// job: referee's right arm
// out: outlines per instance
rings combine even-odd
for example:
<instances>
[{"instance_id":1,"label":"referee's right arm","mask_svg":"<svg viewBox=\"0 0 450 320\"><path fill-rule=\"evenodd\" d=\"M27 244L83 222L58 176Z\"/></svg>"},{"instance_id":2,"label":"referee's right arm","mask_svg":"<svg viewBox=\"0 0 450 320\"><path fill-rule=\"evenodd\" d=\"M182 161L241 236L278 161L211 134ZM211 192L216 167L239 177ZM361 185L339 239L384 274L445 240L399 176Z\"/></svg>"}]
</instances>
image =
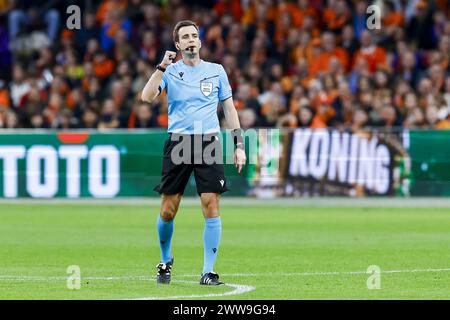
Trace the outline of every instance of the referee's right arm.
<instances>
[{"instance_id":1,"label":"referee's right arm","mask_svg":"<svg viewBox=\"0 0 450 320\"><path fill-rule=\"evenodd\" d=\"M163 71L167 66L171 64L176 55L176 52L170 51L166 51L164 57L162 61L159 65L160 68L155 71L152 75L142 91L141 98L143 101L151 103L154 99L158 96L159 92L158 88L161 82L163 75L162 67Z\"/></svg>"}]
</instances>

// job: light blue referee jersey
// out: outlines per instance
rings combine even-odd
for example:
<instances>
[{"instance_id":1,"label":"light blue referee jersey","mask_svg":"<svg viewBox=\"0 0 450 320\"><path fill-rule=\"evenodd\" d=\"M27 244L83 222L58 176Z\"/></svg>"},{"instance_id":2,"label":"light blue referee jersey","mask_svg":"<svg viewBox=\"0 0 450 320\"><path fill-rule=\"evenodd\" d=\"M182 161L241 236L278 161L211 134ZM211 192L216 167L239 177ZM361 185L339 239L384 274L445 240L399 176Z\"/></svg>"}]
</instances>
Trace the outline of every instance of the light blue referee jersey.
<instances>
[{"instance_id":1,"label":"light blue referee jersey","mask_svg":"<svg viewBox=\"0 0 450 320\"><path fill-rule=\"evenodd\" d=\"M220 127L217 112L218 102L228 99L232 96L232 92L227 75L222 65L208 62L201 60L199 64L195 66L186 65L182 60L168 66L164 73L159 87L160 91L165 89L168 97L168 132L174 133L193 134L203 134L216 133L220 131Z\"/></svg>"}]
</instances>

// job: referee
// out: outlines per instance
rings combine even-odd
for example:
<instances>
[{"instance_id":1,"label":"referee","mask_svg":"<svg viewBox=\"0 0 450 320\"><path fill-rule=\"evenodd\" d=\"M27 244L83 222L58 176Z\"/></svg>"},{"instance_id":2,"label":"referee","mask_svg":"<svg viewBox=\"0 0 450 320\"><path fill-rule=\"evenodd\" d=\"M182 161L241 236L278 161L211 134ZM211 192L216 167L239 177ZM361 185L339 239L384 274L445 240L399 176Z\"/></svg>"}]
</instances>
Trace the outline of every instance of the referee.
<instances>
[{"instance_id":1,"label":"referee","mask_svg":"<svg viewBox=\"0 0 450 320\"><path fill-rule=\"evenodd\" d=\"M221 65L201 60L199 54L201 43L197 26L193 21L185 20L177 23L173 32L173 41L183 57L178 62L172 63L176 56L176 52L166 51L163 59L143 89L142 100L150 103L165 89L168 97L168 132L170 136L164 146L161 183L153 189L160 193L162 199L160 213L157 220L157 225L161 254L161 261L157 266L157 282L169 284L171 279L171 271L174 259L171 253L171 242L174 226L174 219L186 185L193 170L205 220L203 237L204 245L204 263L200 281L201 285L220 285L219 276L213 269L218 252L222 229L219 211L219 199L222 192L228 191L222 162L220 141L219 143L220 126L217 115L217 104L221 103L228 126L233 129L232 134L235 146L234 162L239 174L246 161L242 133L237 113L232 98L232 93L225 70ZM221 161L212 161L202 158L205 150L217 150L214 159ZM177 158L182 153L183 162ZM200 153L196 145L200 144ZM176 151L182 149L180 153Z\"/></svg>"}]
</instances>

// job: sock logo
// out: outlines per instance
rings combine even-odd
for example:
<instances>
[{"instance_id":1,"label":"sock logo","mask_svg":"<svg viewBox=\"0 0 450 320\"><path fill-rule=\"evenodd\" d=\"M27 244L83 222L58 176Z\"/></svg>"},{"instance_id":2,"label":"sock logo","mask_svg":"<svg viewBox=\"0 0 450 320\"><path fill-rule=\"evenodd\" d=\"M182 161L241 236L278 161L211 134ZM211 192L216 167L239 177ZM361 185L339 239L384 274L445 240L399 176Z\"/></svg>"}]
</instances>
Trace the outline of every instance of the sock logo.
<instances>
[{"instance_id":1,"label":"sock logo","mask_svg":"<svg viewBox=\"0 0 450 320\"><path fill-rule=\"evenodd\" d=\"M212 250L215 254L217 252L217 248L213 248Z\"/></svg>"},{"instance_id":2,"label":"sock logo","mask_svg":"<svg viewBox=\"0 0 450 320\"><path fill-rule=\"evenodd\" d=\"M163 246L165 243L165 241L160 241L160 242Z\"/></svg>"}]
</instances>

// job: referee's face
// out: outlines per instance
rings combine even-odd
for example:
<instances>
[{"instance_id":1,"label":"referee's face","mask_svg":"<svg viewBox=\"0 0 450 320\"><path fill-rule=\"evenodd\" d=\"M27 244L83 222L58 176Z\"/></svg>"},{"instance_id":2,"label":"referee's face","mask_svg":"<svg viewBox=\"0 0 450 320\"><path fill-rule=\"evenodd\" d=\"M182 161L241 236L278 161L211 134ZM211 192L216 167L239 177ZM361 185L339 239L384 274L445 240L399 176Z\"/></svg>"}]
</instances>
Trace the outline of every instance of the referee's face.
<instances>
[{"instance_id":1,"label":"referee's face","mask_svg":"<svg viewBox=\"0 0 450 320\"><path fill-rule=\"evenodd\" d=\"M179 29L178 34L179 36L178 49L183 52L184 51L190 50L190 48L193 48L192 53L198 53L200 48L201 48L201 44L198 33L197 29L193 26L187 26Z\"/></svg>"}]
</instances>

